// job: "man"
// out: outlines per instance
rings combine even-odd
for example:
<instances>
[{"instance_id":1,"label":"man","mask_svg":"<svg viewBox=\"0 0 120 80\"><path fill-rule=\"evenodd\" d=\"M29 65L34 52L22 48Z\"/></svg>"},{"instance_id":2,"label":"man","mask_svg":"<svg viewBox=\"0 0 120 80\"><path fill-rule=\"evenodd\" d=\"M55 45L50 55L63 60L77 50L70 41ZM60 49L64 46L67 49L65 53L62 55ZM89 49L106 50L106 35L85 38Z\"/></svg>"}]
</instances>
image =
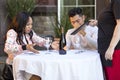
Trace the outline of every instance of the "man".
<instances>
[{"instance_id":1,"label":"man","mask_svg":"<svg viewBox=\"0 0 120 80\"><path fill-rule=\"evenodd\" d=\"M72 32L79 27L84 24L85 20L85 15L83 15L82 10L82 9L78 7L79 8L74 8L69 11L68 13L70 21L73 27L73 28L68 30L66 34L66 41L67 43L66 48L69 49L77 49L75 48L80 49L89 49L92 50L90 49L95 50L97 49L97 35L98 29L95 24L98 22L95 20L89 20L91 21L88 26L85 27L80 30L77 34L73 35L71 35ZM77 41L77 44L80 44L76 46L74 42L76 42ZM76 40L78 40L78 39L79 37L79 41Z\"/></svg>"}]
</instances>

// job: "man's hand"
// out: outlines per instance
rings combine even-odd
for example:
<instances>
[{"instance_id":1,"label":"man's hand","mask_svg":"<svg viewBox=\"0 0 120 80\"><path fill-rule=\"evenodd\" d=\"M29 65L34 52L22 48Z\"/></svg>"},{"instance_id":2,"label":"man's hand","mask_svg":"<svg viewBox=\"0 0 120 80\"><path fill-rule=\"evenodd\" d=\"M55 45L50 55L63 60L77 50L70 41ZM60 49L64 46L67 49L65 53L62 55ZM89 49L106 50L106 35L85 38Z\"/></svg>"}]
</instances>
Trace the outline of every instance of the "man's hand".
<instances>
[{"instance_id":1,"label":"man's hand","mask_svg":"<svg viewBox=\"0 0 120 80\"><path fill-rule=\"evenodd\" d=\"M90 20L89 25L94 27L95 26L97 25L98 21L94 19L90 19L89 22Z\"/></svg>"},{"instance_id":2,"label":"man's hand","mask_svg":"<svg viewBox=\"0 0 120 80\"><path fill-rule=\"evenodd\" d=\"M86 34L86 31L85 33L84 29L80 30L79 33L83 36L87 35Z\"/></svg>"}]
</instances>

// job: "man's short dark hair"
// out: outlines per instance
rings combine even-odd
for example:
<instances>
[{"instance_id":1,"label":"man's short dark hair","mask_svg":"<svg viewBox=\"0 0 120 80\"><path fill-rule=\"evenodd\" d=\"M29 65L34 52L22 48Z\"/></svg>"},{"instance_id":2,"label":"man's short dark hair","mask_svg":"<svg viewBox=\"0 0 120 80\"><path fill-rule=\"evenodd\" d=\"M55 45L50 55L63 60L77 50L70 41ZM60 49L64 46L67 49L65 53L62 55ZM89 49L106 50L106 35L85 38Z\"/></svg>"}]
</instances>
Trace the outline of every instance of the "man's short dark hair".
<instances>
[{"instance_id":1,"label":"man's short dark hair","mask_svg":"<svg viewBox=\"0 0 120 80\"><path fill-rule=\"evenodd\" d=\"M68 14L69 17L72 17L78 14L78 15L82 16L80 15L84 15L82 13L82 9L79 7L75 8L74 8L69 11Z\"/></svg>"}]
</instances>

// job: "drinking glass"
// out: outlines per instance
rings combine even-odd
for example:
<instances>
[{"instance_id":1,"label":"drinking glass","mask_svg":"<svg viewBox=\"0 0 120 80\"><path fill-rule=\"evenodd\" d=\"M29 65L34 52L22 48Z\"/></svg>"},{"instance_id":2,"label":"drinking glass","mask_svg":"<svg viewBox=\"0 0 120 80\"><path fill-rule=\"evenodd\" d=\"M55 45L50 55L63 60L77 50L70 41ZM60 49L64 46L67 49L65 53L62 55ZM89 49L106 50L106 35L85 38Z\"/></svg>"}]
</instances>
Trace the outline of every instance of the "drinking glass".
<instances>
[{"instance_id":1,"label":"drinking glass","mask_svg":"<svg viewBox=\"0 0 120 80\"><path fill-rule=\"evenodd\" d=\"M72 37L72 42L73 46L76 51L75 53L78 54L76 53L81 53L83 49L82 50L81 44L81 40L80 36L76 35L75 35L73 36Z\"/></svg>"},{"instance_id":2,"label":"drinking glass","mask_svg":"<svg viewBox=\"0 0 120 80\"><path fill-rule=\"evenodd\" d=\"M49 53L49 48L52 42L51 38L49 37L45 37L46 42L45 40L45 46L47 49L47 53Z\"/></svg>"},{"instance_id":3,"label":"drinking glass","mask_svg":"<svg viewBox=\"0 0 120 80\"><path fill-rule=\"evenodd\" d=\"M80 37L76 35L72 36L72 42L75 50L76 49L80 49L81 48L80 41Z\"/></svg>"}]
</instances>

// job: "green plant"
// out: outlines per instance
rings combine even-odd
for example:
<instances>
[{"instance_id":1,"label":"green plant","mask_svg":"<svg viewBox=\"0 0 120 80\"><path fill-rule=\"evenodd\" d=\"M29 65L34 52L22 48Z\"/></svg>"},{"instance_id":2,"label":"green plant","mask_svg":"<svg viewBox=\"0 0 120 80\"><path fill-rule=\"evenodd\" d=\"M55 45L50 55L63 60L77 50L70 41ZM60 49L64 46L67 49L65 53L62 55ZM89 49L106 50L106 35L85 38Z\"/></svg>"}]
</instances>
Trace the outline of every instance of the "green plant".
<instances>
[{"instance_id":1,"label":"green plant","mask_svg":"<svg viewBox=\"0 0 120 80\"><path fill-rule=\"evenodd\" d=\"M56 38L60 38L61 32L61 27L64 27L64 32L66 35L67 30L71 28L72 28L72 26L69 20L69 18L67 14L66 14L62 15L62 16L60 20L60 23L57 18L56 16L54 20L52 23L53 28L55 35ZM54 22L54 23L53 24L53 22Z\"/></svg>"},{"instance_id":2,"label":"green plant","mask_svg":"<svg viewBox=\"0 0 120 80\"><path fill-rule=\"evenodd\" d=\"M7 0L7 4L6 7L8 12L8 16L11 20L18 12L22 11L25 11L31 14L33 12L35 5L35 0Z\"/></svg>"}]
</instances>

